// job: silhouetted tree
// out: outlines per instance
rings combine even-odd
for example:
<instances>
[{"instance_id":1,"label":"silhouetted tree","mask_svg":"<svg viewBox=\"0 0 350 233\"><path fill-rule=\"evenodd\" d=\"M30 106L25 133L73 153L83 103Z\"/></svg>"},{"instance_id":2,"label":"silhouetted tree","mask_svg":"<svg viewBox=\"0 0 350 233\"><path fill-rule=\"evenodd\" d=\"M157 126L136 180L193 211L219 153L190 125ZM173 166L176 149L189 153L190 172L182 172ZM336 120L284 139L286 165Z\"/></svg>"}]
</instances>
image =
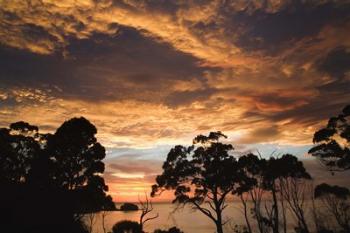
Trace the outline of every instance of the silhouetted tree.
<instances>
[{"instance_id":1,"label":"silhouetted tree","mask_svg":"<svg viewBox=\"0 0 350 233\"><path fill-rule=\"evenodd\" d=\"M38 128L27 123L23 122L18 122L10 125L10 128L4 128L0 129L0 178L2 182L17 183L23 183L27 181L29 173L31 169L31 162L41 155L41 150L40 145L38 141Z\"/></svg>"},{"instance_id":2,"label":"silhouetted tree","mask_svg":"<svg viewBox=\"0 0 350 233\"><path fill-rule=\"evenodd\" d=\"M96 213L92 212L93 213L90 213L86 215L88 222L88 232L91 233L93 232L93 227L96 221Z\"/></svg>"},{"instance_id":3,"label":"silhouetted tree","mask_svg":"<svg viewBox=\"0 0 350 233\"><path fill-rule=\"evenodd\" d=\"M350 169L350 150L349 146L350 140L350 104L343 109L342 113L337 116L330 118L326 127L319 130L314 134L313 141L316 145L308 151L314 156L315 156L332 171L337 170L343 170Z\"/></svg>"},{"instance_id":4,"label":"silhouetted tree","mask_svg":"<svg viewBox=\"0 0 350 233\"><path fill-rule=\"evenodd\" d=\"M226 136L220 132L211 132L208 136L200 135L193 140L193 145L188 147L178 145L171 149L167 156L167 158L163 165L163 173L156 178L157 183L152 188L152 196L160 193L165 190L174 190L175 198L172 202L177 204L189 205L198 210L214 222L218 233L223 233L223 226L225 223L222 218L222 212L227 206L226 202L227 197L234 189L239 178L236 159L230 153L233 149L233 145L220 142L220 138L226 138Z\"/></svg>"},{"instance_id":5,"label":"silhouetted tree","mask_svg":"<svg viewBox=\"0 0 350 233\"><path fill-rule=\"evenodd\" d=\"M139 201L141 213L139 223L140 226L142 231L143 231L144 226L146 222L153 220L159 217L159 215L158 213L152 216L149 216L152 211L154 210L153 207L152 201L148 199L148 197L146 193L145 195L145 199L143 202L139 197Z\"/></svg>"},{"instance_id":6,"label":"silhouetted tree","mask_svg":"<svg viewBox=\"0 0 350 233\"><path fill-rule=\"evenodd\" d=\"M315 187L314 194L316 199L321 199L321 200L327 209L327 211L333 215L336 221L342 229L346 232L350 232L350 206L348 201L350 196L350 192L348 188L336 186L332 186L325 183L323 183Z\"/></svg>"},{"instance_id":7,"label":"silhouetted tree","mask_svg":"<svg viewBox=\"0 0 350 233\"><path fill-rule=\"evenodd\" d=\"M123 221L118 222L113 226L112 231L114 233L142 233L142 231L140 225L136 222L127 220L123 220Z\"/></svg>"}]
</instances>

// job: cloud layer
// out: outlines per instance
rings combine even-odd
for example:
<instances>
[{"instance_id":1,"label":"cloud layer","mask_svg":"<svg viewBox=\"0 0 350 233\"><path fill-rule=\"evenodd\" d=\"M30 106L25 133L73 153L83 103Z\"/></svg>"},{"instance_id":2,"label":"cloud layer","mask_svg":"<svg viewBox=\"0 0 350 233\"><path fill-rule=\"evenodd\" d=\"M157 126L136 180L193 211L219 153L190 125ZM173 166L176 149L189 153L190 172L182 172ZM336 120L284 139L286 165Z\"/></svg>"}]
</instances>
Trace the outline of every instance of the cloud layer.
<instances>
[{"instance_id":1,"label":"cloud layer","mask_svg":"<svg viewBox=\"0 0 350 233\"><path fill-rule=\"evenodd\" d=\"M111 0L96 1L92 0L64 1L38 0L24 1L2 0L0 7L0 125L5 126L14 121L23 120L39 125L44 131L51 131L69 117L84 115L98 127L100 139L104 145L113 150L152 148L190 142L196 134L216 130L224 131L235 144L250 145L263 144L284 145L310 145L313 133L329 117L338 113L343 106L350 103L350 1L279 0L249 1L193 0L189 1ZM129 157L129 163L122 164L110 162L108 177L115 180L144 179L154 176L153 171L142 167L133 159ZM142 171L129 178L125 174L126 170L132 171L136 169Z\"/></svg>"}]
</instances>

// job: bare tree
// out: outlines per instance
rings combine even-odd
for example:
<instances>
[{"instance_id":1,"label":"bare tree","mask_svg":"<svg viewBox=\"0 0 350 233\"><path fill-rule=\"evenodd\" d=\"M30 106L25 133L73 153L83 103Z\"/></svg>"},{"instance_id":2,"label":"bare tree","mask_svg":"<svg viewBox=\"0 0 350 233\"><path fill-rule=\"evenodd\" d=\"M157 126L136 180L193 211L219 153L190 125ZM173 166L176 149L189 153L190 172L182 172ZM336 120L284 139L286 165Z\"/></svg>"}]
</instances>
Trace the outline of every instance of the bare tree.
<instances>
[{"instance_id":1,"label":"bare tree","mask_svg":"<svg viewBox=\"0 0 350 233\"><path fill-rule=\"evenodd\" d=\"M302 179L295 177L288 177L280 180L281 195L286 202L291 212L296 218L298 222L298 228L303 230L303 232L310 232L305 218L305 209L307 206L307 201L308 197L312 191L312 186L308 180Z\"/></svg>"},{"instance_id":2,"label":"bare tree","mask_svg":"<svg viewBox=\"0 0 350 233\"><path fill-rule=\"evenodd\" d=\"M253 206L251 209L254 219L255 219L260 233L267 233L267 227L265 218L262 212L262 198L265 190L262 188L263 184L262 171L263 163L266 161L261 159L257 156L253 154L249 154L244 156L240 157L239 162L239 167L245 175L241 177L245 179L240 179L240 185L236 192L242 202L245 219L248 231L251 232L251 226L248 216L248 208L247 203L249 198L252 202Z\"/></svg>"},{"instance_id":3,"label":"bare tree","mask_svg":"<svg viewBox=\"0 0 350 233\"><path fill-rule=\"evenodd\" d=\"M105 219L109 212L105 210L102 210L101 213L101 221L103 232L106 233L107 232L106 229L105 223Z\"/></svg>"},{"instance_id":4,"label":"bare tree","mask_svg":"<svg viewBox=\"0 0 350 233\"><path fill-rule=\"evenodd\" d=\"M88 228L89 233L92 233L93 231L93 227L96 221L96 214L94 212L90 212L92 213L87 214L88 222L89 223Z\"/></svg>"},{"instance_id":5,"label":"bare tree","mask_svg":"<svg viewBox=\"0 0 350 233\"><path fill-rule=\"evenodd\" d=\"M145 192L145 199L143 202L139 197L139 201L141 213L139 223L141 229L143 232L143 228L146 222L150 221L159 217L159 215L158 213L150 217L147 216L154 210L153 205L151 200L149 200L148 196Z\"/></svg>"},{"instance_id":6,"label":"bare tree","mask_svg":"<svg viewBox=\"0 0 350 233\"><path fill-rule=\"evenodd\" d=\"M249 220L248 211L248 205L247 207L249 197L247 196L249 195L245 195L242 193L243 194L239 194L239 197L243 206L243 213L245 218L246 224L247 229L249 233L252 233L252 230L251 225Z\"/></svg>"}]
</instances>

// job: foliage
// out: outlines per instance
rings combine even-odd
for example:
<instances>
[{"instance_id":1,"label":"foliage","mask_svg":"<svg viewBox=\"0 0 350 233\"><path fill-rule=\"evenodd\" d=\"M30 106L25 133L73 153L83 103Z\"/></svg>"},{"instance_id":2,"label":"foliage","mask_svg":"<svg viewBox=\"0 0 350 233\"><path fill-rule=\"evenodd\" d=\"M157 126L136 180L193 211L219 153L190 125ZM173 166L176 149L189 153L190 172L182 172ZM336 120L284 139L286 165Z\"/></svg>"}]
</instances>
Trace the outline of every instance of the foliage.
<instances>
[{"instance_id":1,"label":"foliage","mask_svg":"<svg viewBox=\"0 0 350 233\"><path fill-rule=\"evenodd\" d=\"M343 109L342 113L335 117L330 118L327 125L323 128L314 133L313 141L316 145L308 151L316 157L324 164L333 171L334 170L345 170L350 169L350 150L349 146L350 140L350 104Z\"/></svg>"},{"instance_id":2,"label":"foliage","mask_svg":"<svg viewBox=\"0 0 350 233\"><path fill-rule=\"evenodd\" d=\"M114 233L127 233L125 232L132 233L142 233L142 231L140 225L136 222L127 220L123 220L123 221L118 222L113 226L112 231Z\"/></svg>"}]
</instances>

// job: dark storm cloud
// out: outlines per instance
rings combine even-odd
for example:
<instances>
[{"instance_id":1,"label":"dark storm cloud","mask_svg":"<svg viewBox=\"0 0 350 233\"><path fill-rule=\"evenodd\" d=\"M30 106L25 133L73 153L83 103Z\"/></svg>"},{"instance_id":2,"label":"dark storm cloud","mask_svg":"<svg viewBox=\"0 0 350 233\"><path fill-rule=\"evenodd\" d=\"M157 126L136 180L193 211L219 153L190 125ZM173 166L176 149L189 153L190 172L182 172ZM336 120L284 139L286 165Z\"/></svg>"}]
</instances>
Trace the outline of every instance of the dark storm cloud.
<instances>
[{"instance_id":1,"label":"dark storm cloud","mask_svg":"<svg viewBox=\"0 0 350 233\"><path fill-rule=\"evenodd\" d=\"M287 110L275 112L266 112L264 113L258 110L256 111L251 110L245 113L245 117L258 117L272 121L282 121L289 118L291 124L292 123L303 125L303 127L312 126L316 122L320 122L325 119L329 118L330 116L338 114L345 105L349 103L350 97L349 91L346 93L323 93L319 98L310 99L308 103L304 105L294 108Z\"/></svg>"},{"instance_id":2,"label":"dark storm cloud","mask_svg":"<svg viewBox=\"0 0 350 233\"><path fill-rule=\"evenodd\" d=\"M350 51L349 53L350 48L340 47L339 47L330 51L324 58L317 62L318 68L320 71L325 72L335 78L343 78L346 72L350 70Z\"/></svg>"},{"instance_id":3,"label":"dark storm cloud","mask_svg":"<svg viewBox=\"0 0 350 233\"><path fill-rule=\"evenodd\" d=\"M70 98L85 100L116 100L132 98L159 102L159 97L150 92L160 92L174 81L185 80L189 77L201 79L204 69L197 66L198 60L190 55L174 50L169 44L156 42L144 36L137 30L128 27L118 26L118 33L111 35L97 33L86 39L71 38L66 49L68 57L64 57L59 53L43 56L23 50L19 50L0 46L0 79L3 84L9 86L22 86L39 88L56 87L63 91L54 93L59 97ZM139 93L146 94L141 97Z\"/></svg>"},{"instance_id":4,"label":"dark storm cloud","mask_svg":"<svg viewBox=\"0 0 350 233\"><path fill-rule=\"evenodd\" d=\"M196 101L201 101L210 99L210 98L213 94L217 92L217 90L211 88L207 88L207 89L200 90L186 91L177 91L172 93L168 96L166 97L165 102L168 106L174 107L186 105L190 104Z\"/></svg>"},{"instance_id":5,"label":"dark storm cloud","mask_svg":"<svg viewBox=\"0 0 350 233\"><path fill-rule=\"evenodd\" d=\"M238 38L237 42L239 46L244 48L247 50L261 50L265 51L269 54L274 54L281 49L292 46L290 44L306 37L316 35L326 25L340 24L349 19L350 13L350 3L341 4L334 2L329 2L325 1L317 4L316 2L296 0L288 2L280 11L274 12L267 12L263 9L258 9L253 12L248 12L248 9L243 10L233 15L232 22L239 22L238 27L242 30L242 34Z\"/></svg>"}]
</instances>

